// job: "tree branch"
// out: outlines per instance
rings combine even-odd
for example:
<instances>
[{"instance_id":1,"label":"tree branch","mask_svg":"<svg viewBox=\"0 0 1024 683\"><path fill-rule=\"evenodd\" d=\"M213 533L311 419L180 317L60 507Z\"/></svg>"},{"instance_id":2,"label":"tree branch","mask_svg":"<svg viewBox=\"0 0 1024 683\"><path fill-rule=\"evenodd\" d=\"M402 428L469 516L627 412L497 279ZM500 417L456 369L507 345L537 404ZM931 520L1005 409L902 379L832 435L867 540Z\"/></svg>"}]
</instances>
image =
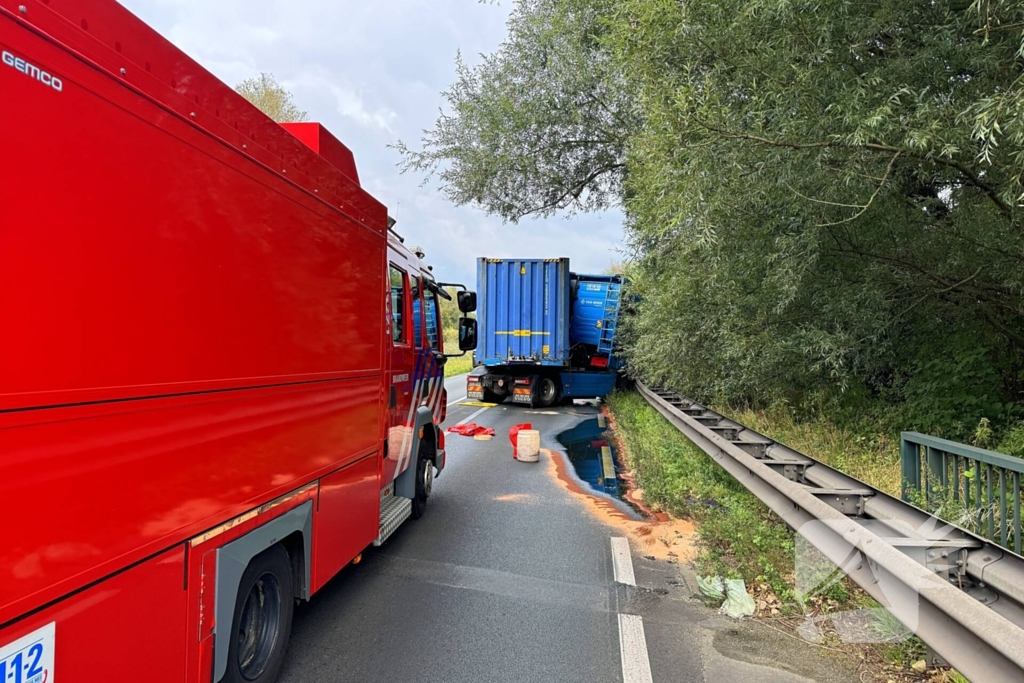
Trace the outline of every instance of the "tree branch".
<instances>
[{"instance_id":1,"label":"tree branch","mask_svg":"<svg viewBox=\"0 0 1024 683\"><path fill-rule=\"evenodd\" d=\"M822 224L815 227L828 227L850 223L854 221L866 213L888 181L896 161L901 156L901 152L896 152L887 166L885 174L878 186L866 204L862 207L860 211L854 215L840 221Z\"/></svg>"},{"instance_id":2,"label":"tree branch","mask_svg":"<svg viewBox=\"0 0 1024 683\"><path fill-rule=\"evenodd\" d=\"M995 188L981 179L979 175L961 162L879 143L850 144L838 139L826 141L804 143L785 140L777 140L749 134L737 133L717 128L698 120L698 124L708 130L730 139L746 140L775 147L804 150L833 148L862 149L898 154L903 154L922 160L926 160L958 171L966 180L971 185L982 191L1005 217L1008 221L1013 222L1013 208L1001 198Z\"/></svg>"}]
</instances>

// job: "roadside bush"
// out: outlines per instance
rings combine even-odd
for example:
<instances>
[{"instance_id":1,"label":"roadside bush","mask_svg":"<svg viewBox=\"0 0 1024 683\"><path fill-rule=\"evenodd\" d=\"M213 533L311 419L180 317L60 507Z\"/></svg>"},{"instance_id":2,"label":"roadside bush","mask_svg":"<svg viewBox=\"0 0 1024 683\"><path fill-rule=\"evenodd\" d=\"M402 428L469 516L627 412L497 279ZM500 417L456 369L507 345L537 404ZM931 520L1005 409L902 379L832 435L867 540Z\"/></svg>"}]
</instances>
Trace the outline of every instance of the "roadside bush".
<instances>
[{"instance_id":1,"label":"roadside bush","mask_svg":"<svg viewBox=\"0 0 1024 683\"><path fill-rule=\"evenodd\" d=\"M1024 422L1020 422L1008 431L996 450L1002 453L1019 457L1024 457Z\"/></svg>"}]
</instances>

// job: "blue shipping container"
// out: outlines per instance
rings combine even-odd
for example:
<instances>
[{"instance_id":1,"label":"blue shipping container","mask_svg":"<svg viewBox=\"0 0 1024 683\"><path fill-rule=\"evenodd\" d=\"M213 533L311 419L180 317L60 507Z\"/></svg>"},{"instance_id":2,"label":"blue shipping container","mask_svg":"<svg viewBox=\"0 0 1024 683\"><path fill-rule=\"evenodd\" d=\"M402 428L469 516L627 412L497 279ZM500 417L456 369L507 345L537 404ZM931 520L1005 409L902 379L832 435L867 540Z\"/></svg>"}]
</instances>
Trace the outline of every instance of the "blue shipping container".
<instances>
[{"instance_id":1,"label":"blue shipping container","mask_svg":"<svg viewBox=\"0 0 1024 683\"><path fill-rule=\"evenodd\" d=\"M497 259L479 258L478 262L479 338L476 360L488 366L496 366L526 363L554 366L567 365L570 358L570 282L569 259Z\"/></svg>"},{"instance_id":2,"label":"blue shipping container","mask_svg":"<svg viewBox=\"0 0 1024 683\"><path fill-rule=\"evenodd\" d=\"M573 302L570 338L573 344L587 344L597 348L598 353L612 353L617 325L622 282L621 276L599 275L581 275L576 276L575 295Z\"/></svg>"}]
</instances>

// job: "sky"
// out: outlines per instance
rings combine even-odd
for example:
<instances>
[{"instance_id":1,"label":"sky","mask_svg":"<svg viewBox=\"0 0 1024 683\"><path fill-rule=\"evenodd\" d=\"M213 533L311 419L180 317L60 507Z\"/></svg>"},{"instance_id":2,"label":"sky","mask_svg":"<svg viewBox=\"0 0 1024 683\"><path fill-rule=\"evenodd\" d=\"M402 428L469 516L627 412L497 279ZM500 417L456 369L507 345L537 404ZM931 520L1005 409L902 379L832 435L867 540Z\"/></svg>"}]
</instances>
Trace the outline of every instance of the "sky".
<instances>
[{"instance_id":1,"label":"sky","mask_svg":"<svg viewBox=\"0 0 1024 683\"><path fill-rule=\"evenodd\" d=\"M475 0L220 0L121 0L123 4L230 86L269 71L294 95L297 106L329 129L354 152L363 187L387 206L407 244L422 246L439 279L474 285L476 257L570 258L575 272L603 272L611 263L621 261L622 217L617 210L568 218L526 219L513 226L472 207L455 207L439 191L436 183L423 184L423 175L400 174L398 153L388 147L400 139L417 148L423 129L431 128L445 102L441 94L455 79L455 58L459 51L470 64L478 62L482 53L494 52L506 35L505 22L513 0L485 4Z\"/></svg>"}]
</instances>

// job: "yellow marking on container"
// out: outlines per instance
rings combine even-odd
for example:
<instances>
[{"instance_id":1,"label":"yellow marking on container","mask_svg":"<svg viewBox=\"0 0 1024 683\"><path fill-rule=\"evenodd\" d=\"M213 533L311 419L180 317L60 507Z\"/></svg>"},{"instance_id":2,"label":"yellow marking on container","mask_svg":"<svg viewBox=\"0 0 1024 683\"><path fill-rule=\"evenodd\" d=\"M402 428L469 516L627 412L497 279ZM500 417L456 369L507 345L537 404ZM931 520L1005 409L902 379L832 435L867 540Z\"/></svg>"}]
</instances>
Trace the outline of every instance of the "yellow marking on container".
<instances>
[{"instance_id":1,"label":"yellow marking on container","mask_svg":"<svg viewBox=\"0 0 1024 683\"><path fill-rule=\"evenodd\" d=\"M616 475L610 447L605 446L601 448L602 454L602 467L605 480L616 480Z\"/></svg>"},{"instance_id":2,"label":"yellow marking on container","mask_svg":"<svg viewBox=\"0 0 1024 683\"><path fill-rule=\"evenodd\" d=\"M495 332L496 335L505 336L523 337L542 336L551 336L550 332L535 331L529 330L515 330L513 331L499 331Z\"/></svg>"},{"instance_id":3,"label":"yellow marking on container","mask_svg":"<svg viewBox=\"0 0 1024 683\"><path fill-rule=\"evenodd\" d=\"M542 353L547 356L550 352L550 347L549 345L546 345L542 346Z\"/></svg>"}]
</instances>

